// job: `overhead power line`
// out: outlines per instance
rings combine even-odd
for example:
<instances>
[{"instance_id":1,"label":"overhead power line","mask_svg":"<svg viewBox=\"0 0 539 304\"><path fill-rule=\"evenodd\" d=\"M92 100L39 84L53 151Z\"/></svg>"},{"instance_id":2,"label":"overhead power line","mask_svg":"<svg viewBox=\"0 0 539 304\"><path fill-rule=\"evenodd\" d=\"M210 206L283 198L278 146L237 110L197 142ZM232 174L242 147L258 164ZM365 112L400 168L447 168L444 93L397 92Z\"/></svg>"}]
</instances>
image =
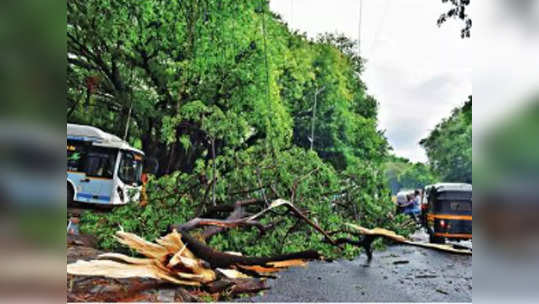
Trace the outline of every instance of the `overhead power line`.
<instances>
[{"instance_id":1,"label":"overhead power line","mask_svg":"<svg viewBox=\"0 0 539 304\"><path fill-rule=\"evenodd\" d=\"M295 0L290 0L290 26L291 30L293 28L294 14L294 10L293 1Z\"/></svg>"},{"instance_id":2,"label":"overhead power line","mask_svg":"<svg viewBox=\"0 0 539 304\"><path fill-rule=\"evenodd\" d=\"M368 49L368 54L372 54L372 52L377 42L379 36L385 24L385 21L390 9L390 0L386 0L384 6L383 10L383 14L381 18L374 37L370 46Z\"/></svg>"}]
</instances>

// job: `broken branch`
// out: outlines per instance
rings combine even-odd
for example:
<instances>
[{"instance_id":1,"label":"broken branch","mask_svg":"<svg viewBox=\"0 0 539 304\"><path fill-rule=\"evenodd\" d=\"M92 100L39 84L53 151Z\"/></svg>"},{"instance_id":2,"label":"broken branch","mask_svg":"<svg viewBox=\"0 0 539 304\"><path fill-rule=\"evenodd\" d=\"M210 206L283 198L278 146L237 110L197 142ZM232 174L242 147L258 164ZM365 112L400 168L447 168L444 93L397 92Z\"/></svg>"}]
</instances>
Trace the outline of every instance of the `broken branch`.
<instances>
[{"instance_id":1,"label":"broken branch","mask_svg":"<svg viewBox=\"0 0 539 304\"><path fill-rule=\"evenodd\" d=\"M227 268L234 265L259 265L263 266L272 261L281 261L293 259L305 259L309 260L321 258L317 251L311 250L288 254L271 257L260 257L240 256L232 254L229 254L217 251L212 248L205 245L191 236L187 233L182 233L182 240L187 246L190 251L196 256L208 262L212 267L219 268Z\"/></svg>"}]
</instances>

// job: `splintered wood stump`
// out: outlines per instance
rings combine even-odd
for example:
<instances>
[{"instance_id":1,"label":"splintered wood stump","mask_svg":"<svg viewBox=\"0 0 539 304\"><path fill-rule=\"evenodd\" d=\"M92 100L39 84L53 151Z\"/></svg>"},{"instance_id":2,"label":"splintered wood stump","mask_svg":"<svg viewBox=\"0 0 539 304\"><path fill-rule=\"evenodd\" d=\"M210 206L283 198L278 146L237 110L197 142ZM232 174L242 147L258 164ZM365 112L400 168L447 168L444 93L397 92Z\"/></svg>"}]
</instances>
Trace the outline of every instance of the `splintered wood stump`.
<instances>
[{"instance_id":1,"label":"splintered wood stump","mask_svg":"<svg viewBox=\"0 0 539 304\"><path fill-rule=\"evenodd\" d=\"M321 258L317 251L306 251L270 257L255 257L243 256L237 253L225 253L212 249L186 233L182 234L175 231L153 242L149 242L135 235L122 231L118 231L115 236L118 241L145 256L144 258L134 257L116 253L103 253L98 255L96 259L87 261L81 260L67 265L67 271L70 276L70 288L69 299L77 302L90 300L101 301L107 301L130 298L133 293L120 291L117 287L126 284L126 290L137 290L141 286L138 282L167 282L179 285L198 287L211 293L226 291L231 294L256 292L267 288L265 280L257 277L264 277L267 272L274 272L293 266L305 266L307 260ZM101 298L92 295L92 292L85 292L84 283L89 281L80 280L80 276L87 276L95 283L96 277L108 279L107 287L97 287L90 289L102 294ZM145 287L154 288L152 284ZM141 299L147 302L151 299Z\"/></svg>"}]
</instances>

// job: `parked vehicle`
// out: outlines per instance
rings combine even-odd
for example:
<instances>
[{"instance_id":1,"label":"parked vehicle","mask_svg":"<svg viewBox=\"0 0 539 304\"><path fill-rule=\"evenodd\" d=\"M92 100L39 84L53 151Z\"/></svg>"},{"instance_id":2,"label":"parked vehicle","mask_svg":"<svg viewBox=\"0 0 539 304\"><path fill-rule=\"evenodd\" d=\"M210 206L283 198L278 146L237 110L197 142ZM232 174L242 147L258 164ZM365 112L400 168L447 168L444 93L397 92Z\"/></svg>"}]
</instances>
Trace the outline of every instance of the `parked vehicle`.
<instances>
[{"instance_id":1,"label":"parked vehicle","mask_svg":"<svg viewBox=\"0 0 539 304\"><path fill-rule=\"evenodd\" d=\"M427 197L427 205L425 209L426 222L424 224L428 232L431 243L444 243L446 239L453 240L461 240L472 239L472 185L463 183L441 183L430 186L426 192Z\"/></svg>"},{"instance_id":2,"label":"parked vehicle","mask_svg":"<svg viewBox=\"0 0 539 304\"><path fill-rule=\"evenodd\" d=\"M67 203L76 202L97 204L120 205L139 200L142 187L142 180L144 153L140 150L133 147L116 136L105 132L95 127L75 124L67 124Z\"/></svg>"}]
</instances>

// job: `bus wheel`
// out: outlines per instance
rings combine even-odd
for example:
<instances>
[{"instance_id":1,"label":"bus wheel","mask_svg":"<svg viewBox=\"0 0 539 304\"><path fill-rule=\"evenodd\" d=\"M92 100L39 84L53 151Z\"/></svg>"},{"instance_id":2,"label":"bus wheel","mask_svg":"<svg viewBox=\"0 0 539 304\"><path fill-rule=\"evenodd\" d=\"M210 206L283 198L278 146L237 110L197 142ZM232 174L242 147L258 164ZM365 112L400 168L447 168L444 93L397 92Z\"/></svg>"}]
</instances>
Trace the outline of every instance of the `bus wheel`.
<instances>
[{"instance_id":1,"label":"bus wheel","mask_svg":"<svg viewBox=\"0 0 539 304\"><path fill-rule=\"evenodd\" d=\"M67 184L67 206L72 206L73 204L74 191L72 186L69 184Z\"/></svg>"},{"instance_id":2,"label":"bus wheel","mask_svg":"<svg viewBox=\"0 0 539 304\"><path fill-rule=\"evenodd\" d=\"M445 242L445 238L441 237L434 236L434 234L429 234L429 239L430 243L439 244L444 244Z\"/></svg>"}]
</instances>

